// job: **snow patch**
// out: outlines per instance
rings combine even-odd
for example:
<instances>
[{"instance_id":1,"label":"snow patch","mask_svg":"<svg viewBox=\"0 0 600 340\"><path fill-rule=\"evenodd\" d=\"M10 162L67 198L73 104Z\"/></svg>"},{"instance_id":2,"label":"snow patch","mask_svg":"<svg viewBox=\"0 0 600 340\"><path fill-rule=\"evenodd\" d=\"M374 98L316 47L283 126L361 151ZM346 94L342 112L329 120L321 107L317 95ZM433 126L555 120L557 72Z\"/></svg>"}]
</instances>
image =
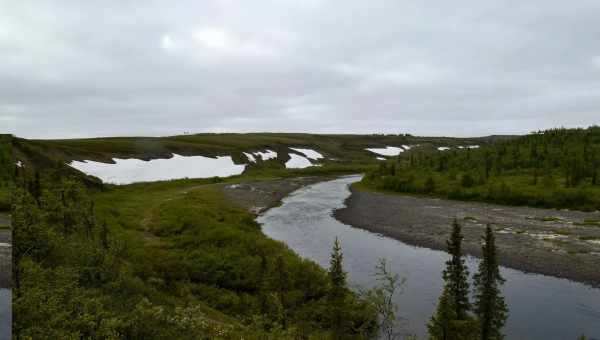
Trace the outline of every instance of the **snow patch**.
<instances>
[{"instance_id":1,"label":"snow patch","mask_svg":"<svg viewBox=\"0 0 600 340\"><path fill-rule=\"evenodd\" d=\"M119 184L129 184L139 182L143 182L167 180L187 178L199 178L222 177L241 174L245 170L245 165L236 165L230 156L220 156L215 158L211 158L202 156L190 156L190 157L173 154L173 157L169 159L154 159L149 161L145 161L137 159L113 159L114 164L91 161L73 161L68 165L84 173L100 178L104 183Z\"/></svg>"},{"instance_id":2,"label":"snow patch","mask_svg":"<svg viewBox=\"0 0 600 340\"><path fill-rule=\"evenodd\" d=\"M396 156L405 151L403 150L405 149L401 148L392 146L386 146L386 148L367 148L365 149L376 154L386 156Z\"/></svg>"},{"instance_id":3,"label":"snow patch","mask_svg":"<svg viewBox=\"0 0 600 340\"><path fill-rule=\"evenodd\" d=\"M438 147L437 149L440 151L445 151L450 150L450 147Z\"/></svg>"},{"instance_id":4,"label":"snow patch","mask_svg":"<svg viewBox=\"0 0 600 340\"><path fill-rule=\"evenodd\" d=\"M249 162L256 163L256 159L255 159L254 155L253 155L250 153L243 152L243 153L246 157Z\"/></svg>"},{"instance_id":5,"label":"snow patch","mask_svg":"<svg viewBox=\"0 0 600 340\"><path fill-rule=\"evenodd\" d=\"M295 168L300 169L312 166L312 164L308 158L295 154L290 153L289 156L290 156L290 160L289 160L285 163L285 167L288 168Z\"/></svg>"},{"instance_id":6,"label":"snow patch","mask_svg":"<svg viewBox=\"0 0 600 340\"><path fill-rule=\"evenodd\" d=\"M290 149L301 153L305 155L307 158L315 160L319 159L324 158L323 155L311 149L295 148L290 148Z\"/></svg>"},{"instance_id":7,"label":"snow patch","mask_svg":"<svg viewBox=\"0 0 600 340\"><path fill-rule=\"evenodd\" d=\"M377 160L381 160L385 161L387 159L383 157L376 157Z\"/></svg>"},{"instance_id":8,"label":"snow patch","mask_svg":"<svg viewBox=\"0 0 600 340\"><path fill-rule=\"evenodd\" d=\"M20 160L16 162L15 165L20 168L24 166L23 165L22 160L21 162Z\"/></svg>"},{"instance_id":9,"label":"snow patch","mask_svg":"<svg viewBox=\"0 0 600 340\"><path fill-rule=\"evenodd\" d=\"M277 158L277 152L267 149L265 152L254 152L254 155L261 157L262 160L265 161L271 159Z\"/></svg>"}]
</instances>

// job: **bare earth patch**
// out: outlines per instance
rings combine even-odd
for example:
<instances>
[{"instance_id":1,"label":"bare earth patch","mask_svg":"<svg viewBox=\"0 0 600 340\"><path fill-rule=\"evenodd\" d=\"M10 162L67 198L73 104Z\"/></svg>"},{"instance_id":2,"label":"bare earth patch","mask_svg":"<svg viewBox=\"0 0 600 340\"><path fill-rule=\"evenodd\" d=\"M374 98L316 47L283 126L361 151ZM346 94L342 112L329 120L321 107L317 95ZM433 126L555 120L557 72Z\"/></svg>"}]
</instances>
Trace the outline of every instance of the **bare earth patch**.
<instances>
[{"instance_id":1,"label":"bare earth patch","mask_svg":"<svg viewBox=\"0 0 600 340\"><path fill-rule=\"evenodd\" d=\"M464 249L467 254L480 257L480 240L486 225L490 223L495 230L501 265L526 271L561 277L600 286L600 212L589 213L573 211L504 206L472 202L466 202L376 193L359 191L352 188L352 194L346 201L346 208L335 211L334 216L343 223L391 237L412 245L444 250L450 230L450 225L455 216L464 226Z\"/></svg>"},{"instance_id":2,"label":"bare earth patch","mask_svg":"<svg viewBox=\"0 0 600 340\"><path fill-rule=\"evenodd\" d=\"M223 185L223 191L227 198L238 205L247 209L252 213L257 215L266 210L279 204L281 200L290 193L304 186L331 179L326 177L301 177L247 182L236 184Z\"/></svg>"}]
</instances>

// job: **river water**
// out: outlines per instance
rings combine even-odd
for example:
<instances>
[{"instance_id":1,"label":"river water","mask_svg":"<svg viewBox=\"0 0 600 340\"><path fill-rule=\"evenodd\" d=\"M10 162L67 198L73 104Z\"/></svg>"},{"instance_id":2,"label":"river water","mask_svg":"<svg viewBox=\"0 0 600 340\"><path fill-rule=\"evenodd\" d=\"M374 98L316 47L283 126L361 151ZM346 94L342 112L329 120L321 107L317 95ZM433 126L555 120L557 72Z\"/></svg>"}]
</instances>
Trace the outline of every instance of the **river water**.
<instances>
[{"instance_id":1,"label":"river water","mask_svg":"<svg viewBox=\"0 0 600 340\"><path fill-rule=\"evenodd\" d=\"M11 291L8 289L0 289L0 340L7 340L11 338L12 319L11 296Z\"/></svg>"},{"instance_id":2,"label":"river water","mask_svg":"<svg viewBox=\"0 0 600 340\"><path fill-rule=\"evenodd\" d=\"M410 334L416 334L419 339L426 339L426 325L435 308L442 289L441 274L448 256L444 252L408 245L396 240L343 224L332 217L332 212L344 206L344 200L350 195L349 184L359 180L361 176L349 176L330 181L319 183L299 189L284 199L281 206L271 209L258 218L264 233L271 238L282 241L302 257L313 260L324 267L328 266L331 248L335 237L340 239L344 255L344 266L352 285L368 288L374 284L373 270L379 259L385 258L393 271L406 279L402 294L396 297L404 330ZM574 340L583 333L592 339L600 339L600 289L563 279L523 272L507 268L501 268L501 272L506 280L502 290L510 310L505 331L507 339L528 340L542 339L547 340ZM477 270L478 259L468 257L466 261L471 274Z\"/></svg>"}]
</instances>

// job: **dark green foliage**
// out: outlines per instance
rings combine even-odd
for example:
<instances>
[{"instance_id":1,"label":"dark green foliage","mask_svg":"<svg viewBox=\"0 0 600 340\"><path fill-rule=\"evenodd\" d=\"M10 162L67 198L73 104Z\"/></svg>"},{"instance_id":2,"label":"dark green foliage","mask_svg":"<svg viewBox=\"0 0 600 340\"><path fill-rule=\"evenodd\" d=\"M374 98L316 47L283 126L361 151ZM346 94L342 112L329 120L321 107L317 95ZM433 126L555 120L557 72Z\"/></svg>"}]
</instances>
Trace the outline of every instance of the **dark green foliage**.
<instances>
[{"instance_id":1,"label":"dark green foliage","mask_svg":"<svg viewBox=\"0 0 600 340\"><path fill-rule=\"evenodd\" d=\"M331 284L328 294L328 301L330 312L330 317L332 321L333 339L343 339L345 334L347 333L348 326L346 312L347 306L346 302L348 293L346 279L346 273L343 268L343 255L339 241L336 236L333 247L330 261L329 276Z\"/></svg>"},{"instance_id":2,"label":"dark green foliage","mask_svg":"<svg viewBox=\"0 0 600 340\"><path fill-rule=\"evenodd\" d=\"M461 231L462 227L455 218L452 225L452 230L450 238L447 242L447 250L451 257L446 263L446 267L443 273L443 278L449 294L454 311L455 316L457 320L465 320L468 312L470 308L469 295L468 270L465 263L461 248L463 237Z\"/></svg>"},{"instance_id":3,"label":"dark green foliage","mask_svg":"<svg viewBox=\"0 0 600 340\"><path fill-rule=\"evenodd\" d=\"M454 149L446 151L435 151L425 148L414 148L400 156L395 162L396 170L394 174L390 173L391 164L381 164L379 170L373 172L364 177L363 181L368 187L383 190L414 194L426 194L461 200L473 200L512 205L524 205L553 208L565 208L581 210L595 210L600 209L599 169L600 165L600 127L594 126L586 129L553 129L516 138L483 145L476 149ZM431 182L436 183L432 190Z\"/></svg>"},{"instance_id":4,"label":"dark green foliage","mask_svg":"<svg viewBox=\"0 0 600 340\"><path fill-rule=\"evenodd\" d=\"M495 244L494 234L489 224L487 225L484 240L482 247L482 261L480 262L478 271L474 276L474 284L475 294L474 311L478 318L480 335L480 340L496 340L503 339L502 329L508 315L508 309L500 290L500 286L505 281L500 274Z\"/></svg>"},{"instance_id":5,"label":"dark green foliage","mask_svg":"<svg viewBox=\"0 0 600 340\"><path fill-rule=\"evenodd\" d=\"M461 244L463 237L461 233L461 226L455 218L452 227L452 232L447 244L448 251L450 258L446 263L446 267L443 273L444 284L444 288L439 300L436 312L432 317L428 325L430 339L435 340L460 340L477 339L478 333L478 326L477 321L469 312L471 308L469 297L468 271L464 261L461 248Z\"/></svg>"}]
</instances>

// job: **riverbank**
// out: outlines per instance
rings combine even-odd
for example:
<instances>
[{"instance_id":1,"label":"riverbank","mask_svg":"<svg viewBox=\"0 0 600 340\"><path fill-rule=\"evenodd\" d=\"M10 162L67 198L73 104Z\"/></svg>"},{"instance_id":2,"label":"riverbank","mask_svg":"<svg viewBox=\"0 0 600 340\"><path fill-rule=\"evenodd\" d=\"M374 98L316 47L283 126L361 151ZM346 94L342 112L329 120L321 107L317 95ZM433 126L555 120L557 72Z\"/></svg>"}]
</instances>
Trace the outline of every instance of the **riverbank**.
<instances>
[{"instance_id":1,"label":"riverbank","mask_svg":"<svg viewBox=\"0 0 600 340\"><path fill-rule=\"evenodd\" d=\"M352 187L352 194L345 202L346 207L335 211L333 216L343 223L390 237L412 245L441 250L445 250L452 220L455 216L464 226L464 251L471 256L480 257L480 240L486 225L491 224L495 230L500 262L504 266L529 272L544 274L600 286L600 212L591 213L563 210L542 209L523 207L512 207L482 203L466 202L369 192Z\"/></svg>"},{"instance_id":2,"label":"riverbank","mask_svg":"<svg viewBox=\"0 0 600 340\"><path fill-rule=\"evenodd\" d=\"M257 181L251 181L235 184L224 185L222 189L225 196L235 204L244 208L256 215L257 215L275 206L279 205L282 199L292 192L302 187L319 182L336 178L332 176L308 176L306 177L297 177Z\"/></svg>"},{"instance_id":3,"label":"riverbank","mask_svg":"<svg viewBox=\"0 0 600 340\"><path fill-rule=\"evenodd\" d=\"M0 288L6 288L10 286L11 276L12 248L11 250L12 238L12 234L10 228L10 219L8 215L0 213Z\"/></svg>"}]
</instances>

